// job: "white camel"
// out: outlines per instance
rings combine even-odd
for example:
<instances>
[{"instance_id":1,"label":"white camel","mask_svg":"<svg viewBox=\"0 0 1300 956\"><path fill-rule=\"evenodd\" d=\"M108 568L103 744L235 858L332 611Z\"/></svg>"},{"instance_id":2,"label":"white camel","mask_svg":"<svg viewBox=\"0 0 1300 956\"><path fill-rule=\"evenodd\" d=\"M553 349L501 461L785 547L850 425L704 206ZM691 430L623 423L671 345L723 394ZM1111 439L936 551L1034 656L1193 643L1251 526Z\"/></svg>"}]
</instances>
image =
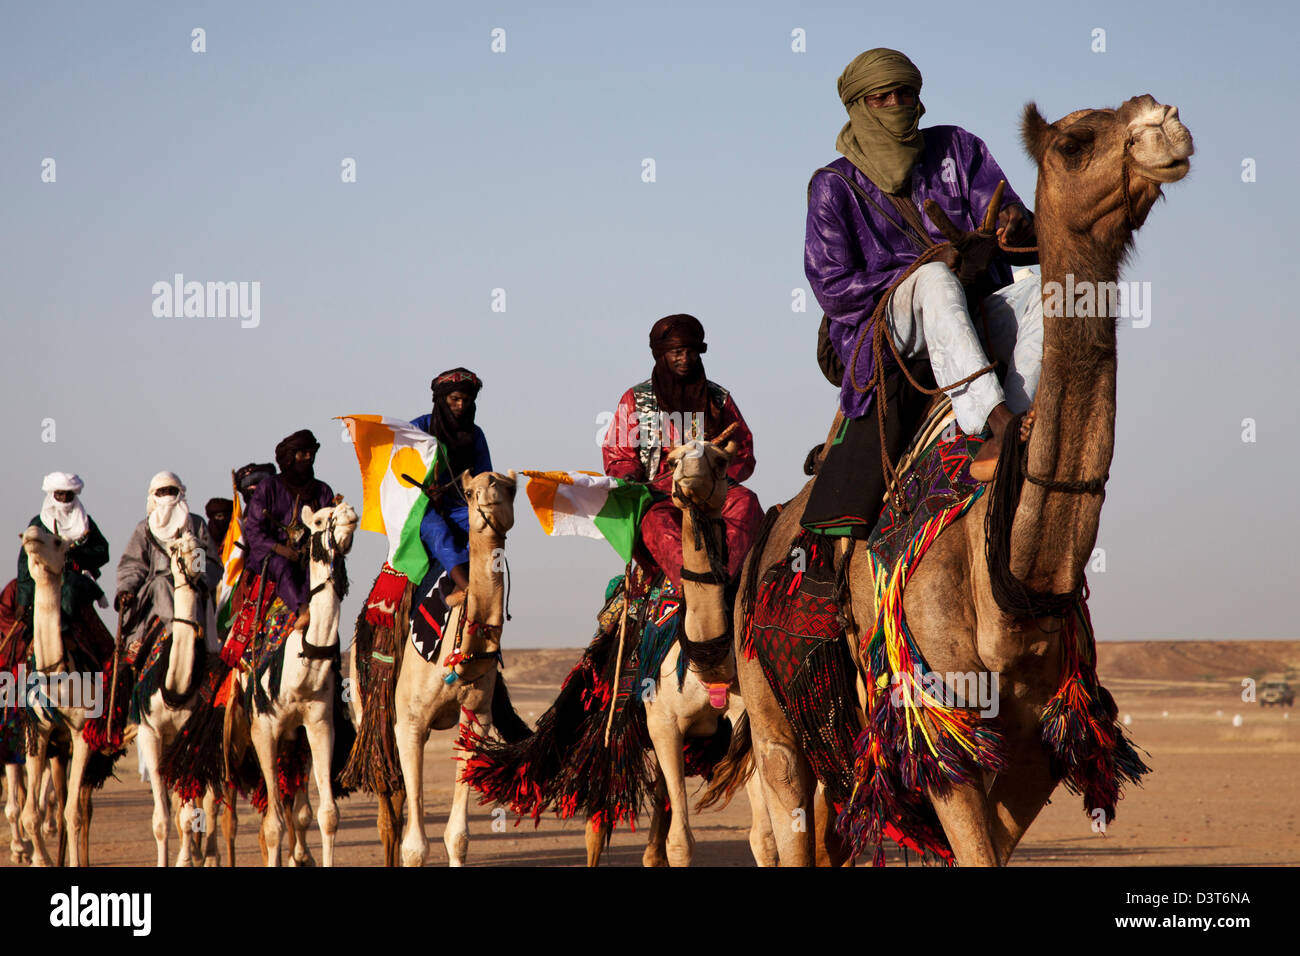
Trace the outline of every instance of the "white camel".
<instances>
[{"instance_id":1,"label":"white camel","mask_svg":"<svg viewBox=\"0 0 1300 956\"><path fill-rule=\"evenodd\" d=\"M171 745L193 713L203 672L199 653L200 641L209 654L218 650L209 622L200 621L197 616L205 555L194 535L188 531L166 545L171 564L174 612L163 681L141 710L136 744L152 787L154 806L152 825L157 848L157 866L166 866L169 829L169 795L158 770L163 751ZM209 822L215 821L216 795L209 789L202 802L201 826L195 826L195 808L190 800L178 804L176 822L181 843L176 866L189 866L195 853L205 865L216 866L215 833Z\"/></svg>"},{"instance_id":2,"label":"white camel","mask_svg":"<svg viewBox=\"0 0 1300 956\"><path fill-rule=\"evenodd\" d=\"M21 818L22 827L32 842L32 865L49 866L52 862L45 846L42 824L42 776L49 762L55 791L63 790L64 833L71 867L84 864L82 857L88 852L89 790L83 792L83 780L91 750L80 733L90 715L84 706L88 680L98 679L98 675L79 675L69 672L61 632L61 585L69 542L35 524L23 531L22 544L34 582L32 642L36 668L44 684L28 701L28 719L34 731L35 747L30 748L26 759L26 797ZM62 766L57 758L51 761L49 751L52 739L57 741L67 737L72 755L61 789Z\"/></svg>"},{"instance_id":3,"label":"white camel","mask_svg":"<svg viewBox=\"0 0 1300 956\"><path fill-rule=\"evenodd\" d=\"M428 846L423 817L423 750L431 730L447 730L461 725L462 739L468 730L485 737L492 725L492 702L499 675L498 662L503 615L504 575L499 556L504 554L505 537L514 522L515 471L506 476L490 471L471 478L466 473L459 479L469 508L469 586L464 603L451 610L434 664L409 651L403 655L395 689L395 738L402 770L408 813L401 848L402 866L421 866L427 858ZM470 788L461 775L466 755L460 752L452 805L443 839L451 866L465 865L469 839L467 822Z\"/></svg>"},{"instance_id":4,"label":"white camel","mask_svg":"<svg viewBox=\"0 0 1300 956\"><path fill-rule=\"evenodd\" d=\"M314 511L304 506L300 515L309 535L309 621L305 630L295 628L285 640L279 693L265 710L258 709L251 717L250 734L266 784L268 808L262 822L261 839L268 866L281 866L281 840L288 822L294 847L291 864L309 861L302 834L310 817L305 781L294 800L293 821L287 821L277 782L277 756L282 742L287 744L300 726L305 728L320 802L316 820L321 831L323 864L333 867L338 811L333 794L331 765L334 742L335 666L339 647L338 626L340 606L345 585L344 558L351 547L358 520L354 509L339 497L337 504ZM262 678L263 688L270 694L269 673ZM240 691L246 686L247 674L240 674Z\"/></svg>"}]
</instances>

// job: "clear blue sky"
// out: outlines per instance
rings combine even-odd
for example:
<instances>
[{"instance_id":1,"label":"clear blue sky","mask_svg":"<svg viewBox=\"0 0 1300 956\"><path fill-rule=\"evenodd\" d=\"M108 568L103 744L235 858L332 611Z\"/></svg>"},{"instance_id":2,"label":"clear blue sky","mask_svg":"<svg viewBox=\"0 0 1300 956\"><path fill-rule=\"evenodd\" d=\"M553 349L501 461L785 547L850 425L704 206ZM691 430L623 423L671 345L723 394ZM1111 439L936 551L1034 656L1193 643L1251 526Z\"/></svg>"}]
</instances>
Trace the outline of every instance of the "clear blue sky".
<instances>
[{"instance_id":1,"label":"clear blue sky","mask_svg":"<svg viewBox=\"0 0 1300 956\"><path fill-rule=\"evenodd\" d=\"M0 20L0 330L0 379L8 428L0 484L0 524L16 534L39 506L44 472L74 470L86 480L84 500L118 554L142 512L149 476L165 468L183 476L193 509L227 491L230 468L271 457L277 440L307 426L323 441L316 472L359 505L359 472L332 416L355 411L412 417L429 410L428 380L443 368L467 364L486 381L478 409L498 468L599 468L596 417L651 370L646 331L664 313L693 312L708 329L707 373L731 389L756 434L757 472L750 483L766 507L797 492L804 452L826 432L837 399L812 358L819 310L791 311L792 290L807 287L802 271L805 189L811 171L830 160L844 115L834 81L853 55L880 44L906 50L924 73L925 124L958 123L984 138L1020 193L1033 196L1034 172L1017 143L1018 113L1032 98L1050 119L1145 92L1178 106L1198 145L1191 174L1151 216L1124 277L1152 283L1151 326L1121 329L1118 440L1100 536L1108 570L1090 577L1099 638L1296 638L1291 599L1298 569L1292 393L1300 336L1285 287L1295 273L1297 12L1198 3L1043 5L750 3L560 4L21 4L5 2ZM522 496L509 550L515 581L505 647L581 646L589 639L605 579L619 571L618 558L600 541L544 538ZM247 330L234 319L154 318L151 286L180 272L188 279L261 282L261 326ZM385 551L381 537L365 532L355 547L345 632ZM356 159L358 182L340 183L343 158ZM506 30L506 53L491 53L491 30ZM194 27L205 29L207 53L190 52ZM806 30L807 53L791 52L792 30ZM1245 157L1256 159L1258 182L1240 180ZM1256 420L1257 442L1241 441L1243 418ZM56 160L56 183L40 181L44 158ZM645 157L656 160L657 182L640 181ZM1096 27L1106 30L1106 53L1090 51ZM490 310L495 288L505 289L507 312ZM43 420L55 419L56 442L42 442Z\"/></svg>"}]
</instances>

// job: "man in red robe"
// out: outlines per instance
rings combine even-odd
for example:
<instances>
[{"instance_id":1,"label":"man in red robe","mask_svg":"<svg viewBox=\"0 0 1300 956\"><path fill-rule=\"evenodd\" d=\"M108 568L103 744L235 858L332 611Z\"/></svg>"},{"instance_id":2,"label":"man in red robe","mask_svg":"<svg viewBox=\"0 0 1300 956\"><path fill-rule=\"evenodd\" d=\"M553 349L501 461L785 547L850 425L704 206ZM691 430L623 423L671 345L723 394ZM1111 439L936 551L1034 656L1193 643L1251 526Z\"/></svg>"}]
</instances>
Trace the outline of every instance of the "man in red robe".
<instances>
[{"instance_id":1,"label":"man in red robe","mask_svg":"<svg viewBox=\"0 0 1300 956\"><path fill-rule=\"evenodd\" d=\"M655 491L665 496L651 506L641 521L641 537L644 548L675 585L680 587L682 566L681 511L666 497L671 490L672 467L666 462L670 448L695 439L711 440L734 422L737 426L731 437L739 445L726 473L729 486L722 513L726 528L729 576L734 582L762 520L762 510L755 494L740 484L754 472L753 437L729 391L706 378L700 355L707 350L702 325L694 316L679 314L659 319L650 332L650 345L655 361L652 377L625 391L602 445L605 474L621 479L652 482Z\"/></svg>"}]
</instances>

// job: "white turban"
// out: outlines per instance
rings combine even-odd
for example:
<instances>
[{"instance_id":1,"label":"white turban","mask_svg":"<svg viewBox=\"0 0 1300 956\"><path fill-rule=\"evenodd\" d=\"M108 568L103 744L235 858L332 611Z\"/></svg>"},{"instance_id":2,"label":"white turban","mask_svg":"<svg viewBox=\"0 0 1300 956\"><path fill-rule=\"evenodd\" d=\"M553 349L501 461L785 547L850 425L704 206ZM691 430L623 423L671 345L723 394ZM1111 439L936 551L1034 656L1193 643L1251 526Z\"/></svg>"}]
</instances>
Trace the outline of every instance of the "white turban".
<instances>
[{"instance_id":1,"label":"white turban","mask_svg":"<svg viewBox=\"0 0 1300 956\"><path fill-rule=\"evenodd\" d=\"M87 515L78 496L85 485L77 475L63 472L53 472L44 477L41 490L46 494L40 514L42 523L51 531L71 542L79 541L87 534L89 526ZM70 502L61 502L55 499L54 492L72 492L75 498Z\"/></svg>"},{"instance_id":2,"label":"white turban","mask_svg":"<svg viewBox=\"0 0 1300 956\"><path fill-rule=\"evenodd\" d=\"M161 541L166 541L176 537L188 527L189 513L185 495L186 490L178 475L165 471L157 473L150 481L146 506L150 530ZM156 497L155 492L158 488L173 486L179 489L179 493L174 497Z\"/></svg>"}]
</instances>

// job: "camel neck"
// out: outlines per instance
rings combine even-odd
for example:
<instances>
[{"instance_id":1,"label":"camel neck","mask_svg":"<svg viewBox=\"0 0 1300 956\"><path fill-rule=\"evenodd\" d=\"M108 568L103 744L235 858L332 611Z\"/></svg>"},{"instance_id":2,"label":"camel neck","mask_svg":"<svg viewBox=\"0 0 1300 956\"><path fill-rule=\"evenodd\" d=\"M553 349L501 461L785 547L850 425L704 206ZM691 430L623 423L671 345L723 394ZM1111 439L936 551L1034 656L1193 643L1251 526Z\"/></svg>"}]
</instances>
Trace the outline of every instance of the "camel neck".
<instances>
[{"instance_id":1,"label":"camel neck","mask_svg":"<svg viewBox=\"0 0 1300 956\"><path fill-rule=\"evenodd\" d=\"M60 663L63 656L61 629L61 594L62 574L50 574L45 568L29 567L34 581L33 606L33 644L36 666L43 671L48 671Z\"/></svg>"},{"instance_id":2,"label":"camel neck","mask_svg":"<svg viewBox=\"0 0 1300 956\"><path fill-rule=\"evenodd\" d=\"M1060 481L1092 481L1108 474L1113 452L1116 399L1116 319L1106 299L1118 276L1118 253L1100 245L1088 235L1070 232L1048 209L1040 210L1038 224L1044 306L1044 352L1041 376L1034 403L1036 419L1028 445L1027 472L1038 478ZM1062 594L1077 588L1096 541L1104 494L1051 490L1026 480L1014 520L1011 545L1011 572L1031 589Z\"/></svg>"},{"instance_id":3,"label":"camel neck","mask_svg":"<svg viewBox=\"0 0 1300 956\"><path fill-rule=\"evenodd\" d=\"M693 642L707 641L716 638L726 632L726 613L724 595L724 585L687 580L684 575L682 585L686 614L683 624L686 638ZM713 570L706 551L696 544L696 514L690 508L682 511L682 569L698 574L710 574ZM702 535L714 534L714 529L703 528Z\"/></svg>"},{"instance_id":4,"label":"camel neck","mask_svg":"<svg viewBox=\"0 0 1300 956\"><path fill-rule=\"evenodd\" d=\"M181 574L173 573L173 613L170 651L167 670L164 680L164 685L170 693L181 694L188 689L193 675L197 643L199 635L195 625L198 601L195 590Z\"/></svg>"},{"instance_id":5,"label":"camel neck","mask_svg":"<svg viewBox=\"0 0 1300 956\"><path fill-rule=\"evenodd\" d=\"M469 543L470 556L469 567L469 589L466 596L465 608L466 620L497 627L502 624L504 617L504 537L490 531L471 532Z\"/></svg>"}]
</instances>

